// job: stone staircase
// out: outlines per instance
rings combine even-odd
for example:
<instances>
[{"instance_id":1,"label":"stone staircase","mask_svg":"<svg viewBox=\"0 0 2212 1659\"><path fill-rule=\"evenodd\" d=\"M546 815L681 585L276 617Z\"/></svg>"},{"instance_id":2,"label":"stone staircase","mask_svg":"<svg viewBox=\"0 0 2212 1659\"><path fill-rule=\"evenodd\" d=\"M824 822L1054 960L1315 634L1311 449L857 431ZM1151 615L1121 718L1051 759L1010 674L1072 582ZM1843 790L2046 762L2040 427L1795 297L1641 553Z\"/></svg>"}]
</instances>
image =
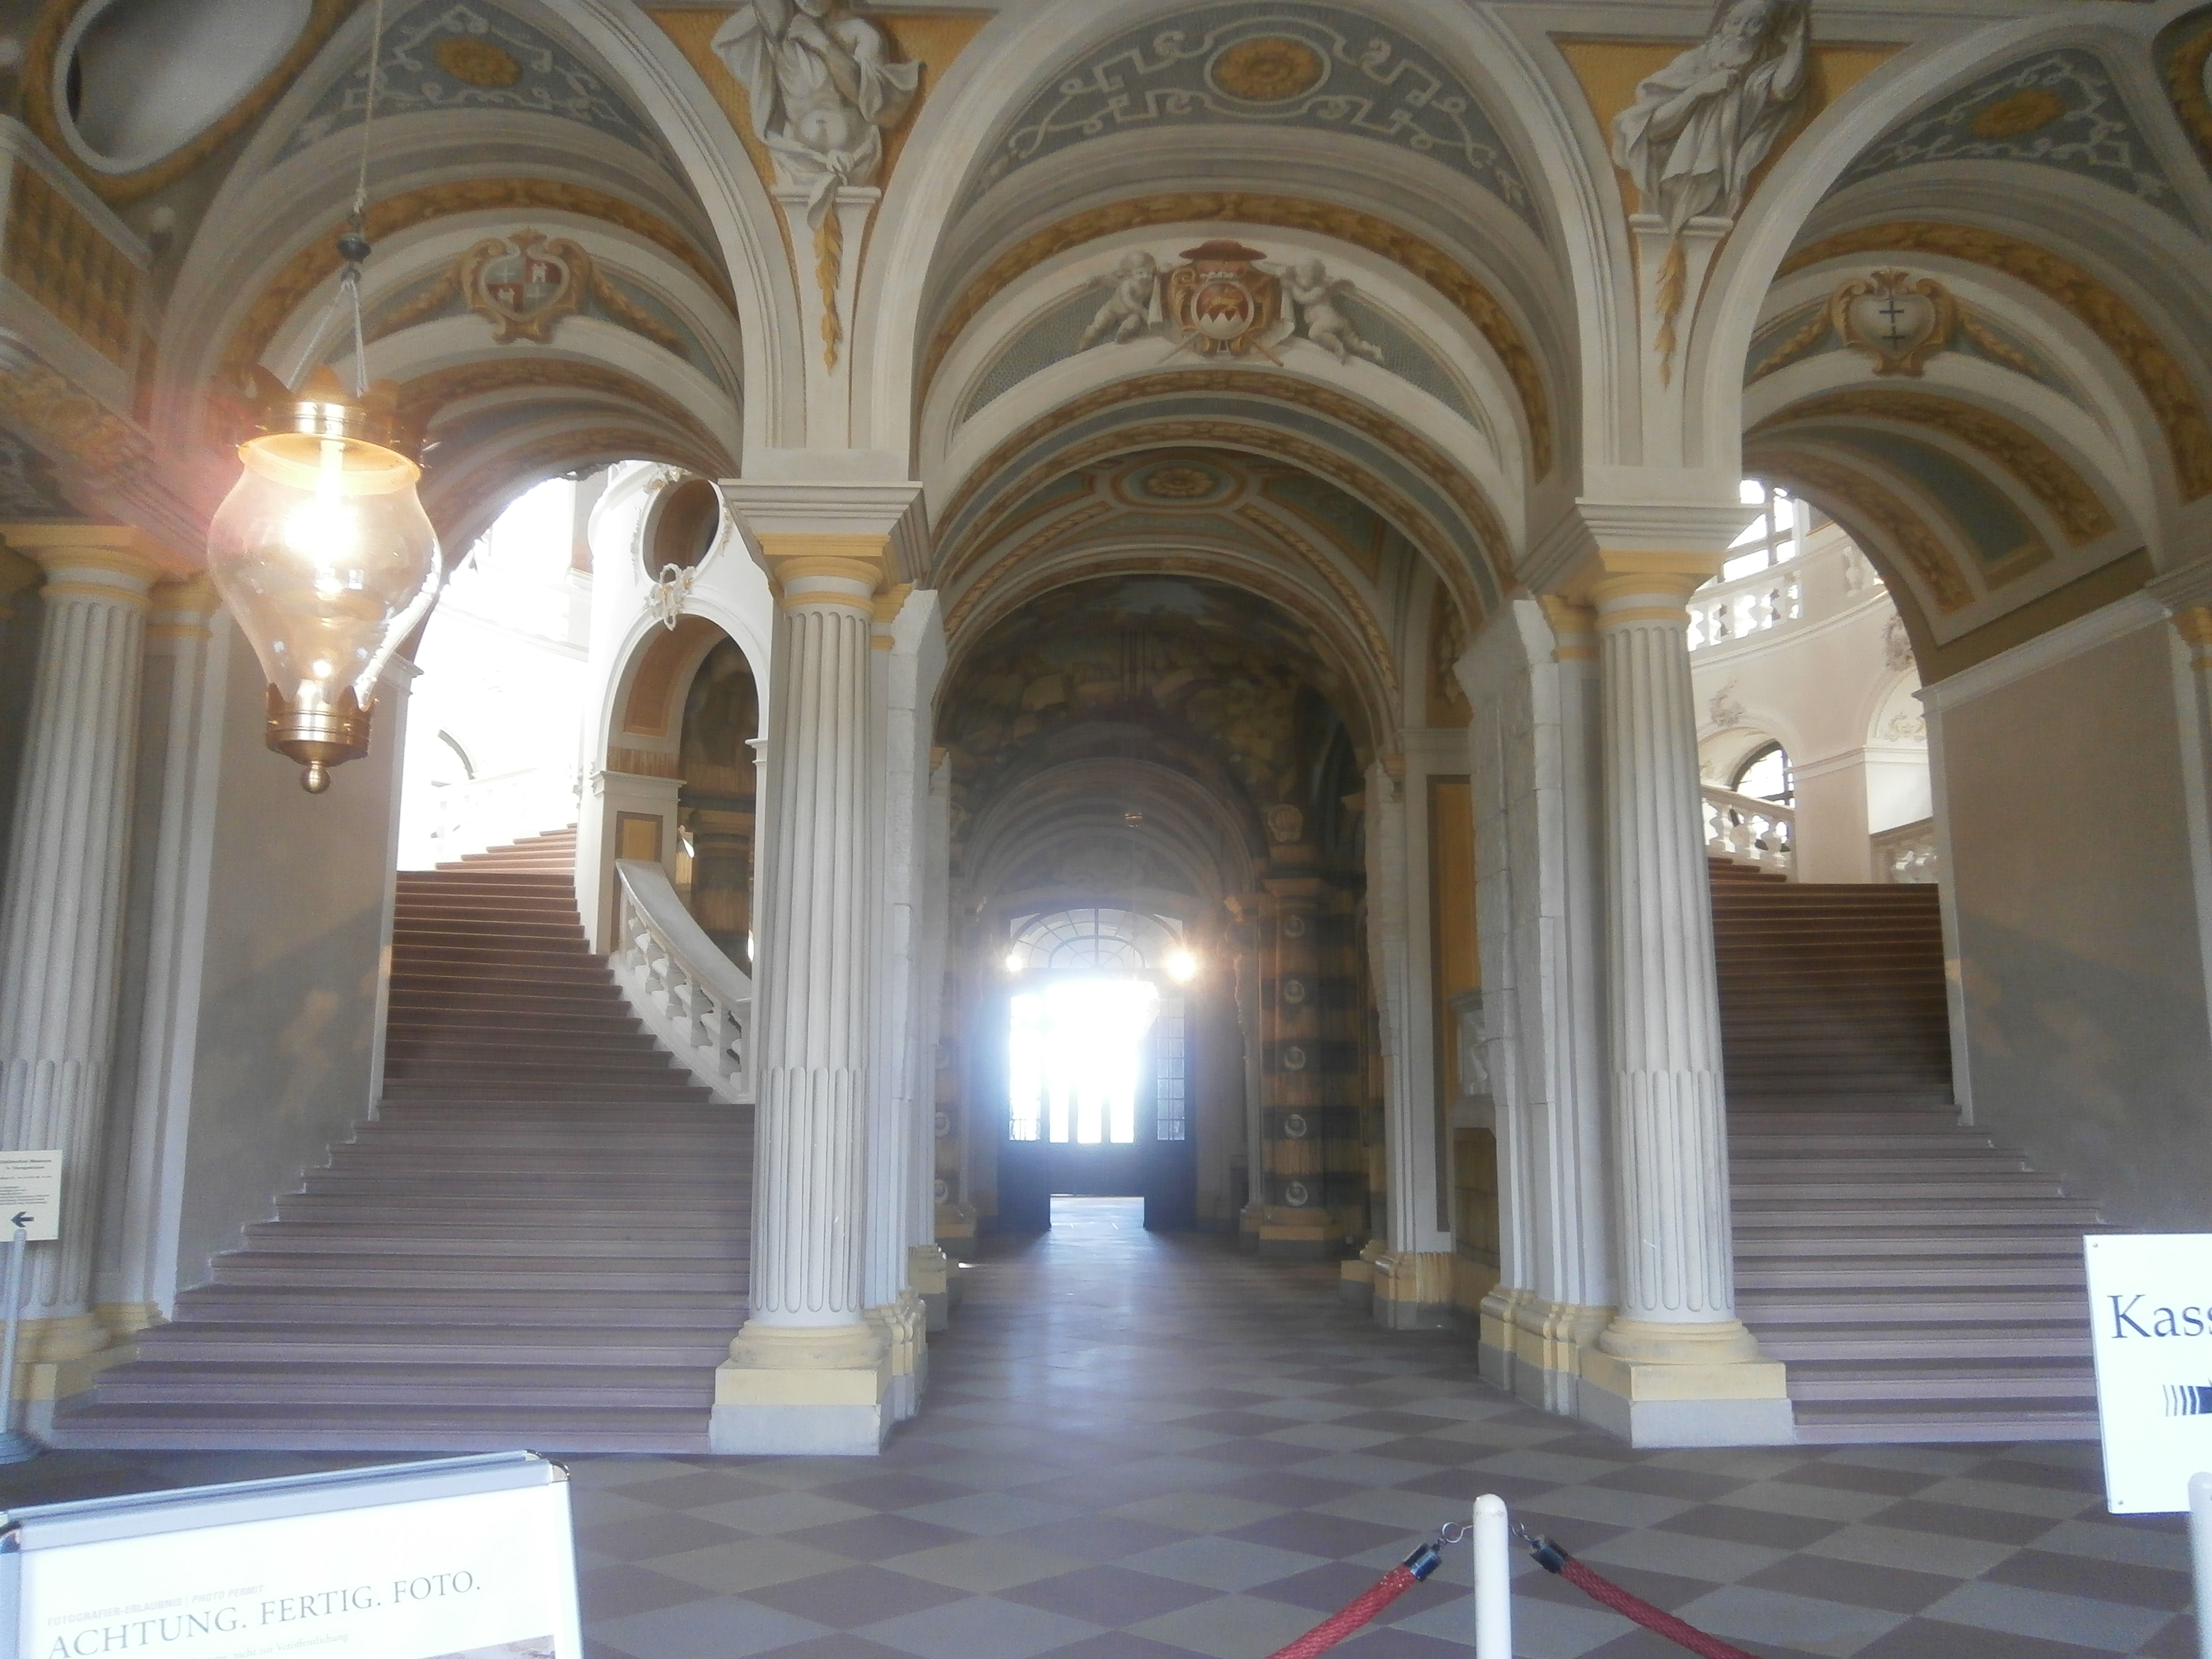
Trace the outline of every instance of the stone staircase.
<instances>
[{"instance_id":1,"label":"stone staircase","mask_svg":"<svg viewBox=\"0 0 2212 1659\"><path fill-rule=\"evenodd\" d=\"M1937 891L1934 886L1803 885L1716 860L1713 901L1729 1111L1738 1310L1770 1357L1787 1362L1800 1441L1818 1443L2087 1438L2096 1432L2081 1237L2100 1230L2096 1209L1956 1120Z\"/></svg>"},{"instance_id":2,"label":"stone staircase","mask_svg":"<svg viewBox=\"0 0 2212 1659\"><path fill-rule=\"evenodd\" d=\"M704 1451L714 1370L746 1314L752 1112L717 1104L647 1036L577 925L571 830L398 878L384 1093L376 1116L246 1233L245 1247L215 1259L211 1282L179 1295L173 1321L141 1334L136 1359L102 1372L97 1388L58 1412L54 1443L71 1447Z\"/></svg>"}]
</instances>

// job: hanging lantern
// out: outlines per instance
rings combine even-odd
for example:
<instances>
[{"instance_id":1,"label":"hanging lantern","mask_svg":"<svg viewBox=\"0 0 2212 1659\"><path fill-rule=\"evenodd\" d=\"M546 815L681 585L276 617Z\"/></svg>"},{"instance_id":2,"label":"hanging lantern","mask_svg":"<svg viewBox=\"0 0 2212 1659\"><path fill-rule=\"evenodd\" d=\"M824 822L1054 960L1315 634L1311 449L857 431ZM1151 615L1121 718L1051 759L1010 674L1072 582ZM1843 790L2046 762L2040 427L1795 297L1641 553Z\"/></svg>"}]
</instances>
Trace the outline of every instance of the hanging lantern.
<instances>
[{"instance_id":1,"label":"hanging lantern","mask_svg":"<svg viewBox=\"0 0 2212 1659\"><path fill-rule=\"evenodd\" d=\"M266 744L302 763L302 787L313 794L328 789L330 768L367 754L370 720L380 674L436 601L442 568L436 534L416 495L416 444L401 426L390 381L349 396L333 370L323 367L295 393L265 374L256 434L240 447L242 475L210 522L210 571L222 598L252 642L268 682Z\"/></svg>"}]
</instances>

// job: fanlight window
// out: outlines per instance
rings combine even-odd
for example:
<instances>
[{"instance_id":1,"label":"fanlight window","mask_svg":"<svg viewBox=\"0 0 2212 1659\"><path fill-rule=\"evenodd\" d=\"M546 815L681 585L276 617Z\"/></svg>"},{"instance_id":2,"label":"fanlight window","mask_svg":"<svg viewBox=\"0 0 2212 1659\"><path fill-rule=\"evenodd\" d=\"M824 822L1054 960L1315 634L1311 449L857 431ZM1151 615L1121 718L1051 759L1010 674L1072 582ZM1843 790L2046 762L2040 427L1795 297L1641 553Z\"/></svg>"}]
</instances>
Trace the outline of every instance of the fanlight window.
<instances>
[{"instance_id":1,"label":"fanlight window","mask_svg":"<svg viewBox=\"0 0 2212 1659\"><path fill-rule=\"evenodd\" d=\"M1122 909L1083 907L1024 919L1018 923L1006 964L1010 971L1020 974L1037 972L1142 975L1161 965L1164 956L1177 941L1177 930L1158 917Z\"/></svg>"}]
</instances>

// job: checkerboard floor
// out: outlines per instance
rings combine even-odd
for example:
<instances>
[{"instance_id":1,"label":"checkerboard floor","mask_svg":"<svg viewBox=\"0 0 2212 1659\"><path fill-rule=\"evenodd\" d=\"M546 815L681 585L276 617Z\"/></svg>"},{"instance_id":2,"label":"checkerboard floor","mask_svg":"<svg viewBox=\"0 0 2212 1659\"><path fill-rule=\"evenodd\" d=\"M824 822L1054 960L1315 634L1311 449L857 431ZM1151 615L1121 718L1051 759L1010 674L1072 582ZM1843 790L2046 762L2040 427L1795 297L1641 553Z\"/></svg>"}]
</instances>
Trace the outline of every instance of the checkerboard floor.
<instances>
[{"instance_id":1,"label":"checkerboard floor","mask_svg":"<svg viewBox=\"0 0 2212 1659\"><path fill-rule=\"evenodd\" d=\"M595 1457L573 1459L584 1616L596 1659L1260 1659L1350 1599L1442 1522L1465 1519L1473 1497L1492 1491L1616 1583L1767 1659L2084 1659L2094 1655L2195 1656L2185 1529L2178 1518L2107 1516L2094 1446L2063 1444L1641 1452L1520 1405L1479 1382L1467 1334L1388 1334L1338 1301L1334 1269L1256 1262L1220 1240L1146 1235L1133 1200L1062 1200L1061 1224L1042 1239L985 1241L951 1332L934 1339L927 1407L878 1460ZM0 1504L234 1479L376 1458L59 1454L0 1474ZM1522 1558L1516 1582L1516 1652L1528 1659L1678 1659L1682 1650L1633 1627ZM1467 1557L1455 1550L1445 1568L1346 1648L1363 1659L1463 1659L1472 1638Z\"/></svg>"}]
</instances>

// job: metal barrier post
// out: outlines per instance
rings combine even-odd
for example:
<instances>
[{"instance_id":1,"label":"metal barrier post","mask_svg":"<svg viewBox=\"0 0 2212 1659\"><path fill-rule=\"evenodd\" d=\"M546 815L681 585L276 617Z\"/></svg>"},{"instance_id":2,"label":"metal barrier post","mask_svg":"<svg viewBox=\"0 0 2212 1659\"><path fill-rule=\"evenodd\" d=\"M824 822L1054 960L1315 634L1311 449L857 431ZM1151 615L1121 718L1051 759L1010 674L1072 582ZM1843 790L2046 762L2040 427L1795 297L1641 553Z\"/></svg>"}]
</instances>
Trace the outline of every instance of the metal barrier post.
<instances>
[{"instance_id":1,"label":"metal barrier post","mask_svg":"<svg viewBox=\"0 0 2212 1659\"><path fill-rule=\"evenodd\" d=\"M2192 1474L2188 1484L2191 1548L2200 1659L2212 1659L2212 1472Z\"/></svg>"},{"instance_id":2,"label":"metal barrier post","mask_svg":"<svg viewBox=\"0 0 2212 1659\"><path fill-rule=\"evenodd\" d=\"M4 1289L5 1308L4 1337L0 1337L0 1465L27 1462L40 1455L43 1447L17 1429L18 1408L15 1395L15 1357L17 1352L27 1231L19 1218L9 1244Z\"/></svg>"},{"instance_id":3,"label":"metal barrier post","mask_svg":"<svg viewBox=\"0 0 2212 1659\"><path fill-rule=\"evenodd\" d=\"M1475 1498L1473 1515L1475 1624L1475 1659L1512 1659L1510 1564L1509 1522L1505 1502L1495 1495L1485 1494Z\"/></svg>"}]
</instances>

